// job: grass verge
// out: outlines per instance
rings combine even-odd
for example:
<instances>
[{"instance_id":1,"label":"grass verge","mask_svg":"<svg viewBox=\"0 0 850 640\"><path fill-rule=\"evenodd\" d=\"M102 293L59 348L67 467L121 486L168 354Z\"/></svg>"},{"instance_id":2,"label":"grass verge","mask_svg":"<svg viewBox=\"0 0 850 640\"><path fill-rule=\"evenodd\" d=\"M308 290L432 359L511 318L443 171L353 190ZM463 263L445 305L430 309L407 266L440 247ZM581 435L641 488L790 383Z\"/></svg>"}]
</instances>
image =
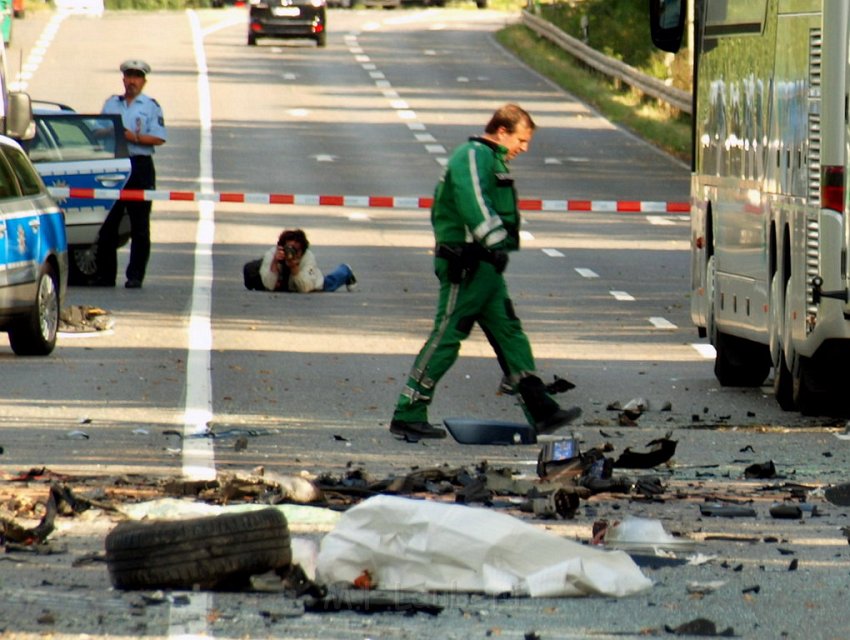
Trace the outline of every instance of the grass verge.
<instances>
[{"instance_id":1,"label":"grass verge","mask_svg":"<svg viewBox=\"0 0 850 640\"><path fill-rule=\"evenodd\" d=\"M665 105L644 97L628 87L622 88L613 80L582 65L557 46L522 25L512 25L498 32L496 37L500 43L529 66L584 102L590 105L605 117L683 161L690 162L691 149L690 116L686 114L678 114Z\"/></svg>"}]
</instances>

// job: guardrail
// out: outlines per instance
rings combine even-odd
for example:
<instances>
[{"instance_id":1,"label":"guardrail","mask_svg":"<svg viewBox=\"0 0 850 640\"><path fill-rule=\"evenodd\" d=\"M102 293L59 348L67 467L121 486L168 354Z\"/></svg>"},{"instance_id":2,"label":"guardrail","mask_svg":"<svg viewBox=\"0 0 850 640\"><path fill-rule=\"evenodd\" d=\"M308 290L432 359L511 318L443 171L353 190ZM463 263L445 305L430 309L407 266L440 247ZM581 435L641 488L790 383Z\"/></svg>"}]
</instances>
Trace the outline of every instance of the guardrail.
<instances>
[{"instance_id":1,"label":"guardrail","mask_svg":"<svg viewBox=\"0 0 850 640\"><path fill-rule=\"evenodd\" d=\"M667 103L685 113L692 114L692 99L690 93L667 85L662 81L644 74L633 67L615 59L610 58L588 46L579 40L565 33L551 23L523 10L522 15L523 24L591 67L607 75L618 79L622 82L639 90L649 96Z\"/></svg>"}]
</instances>

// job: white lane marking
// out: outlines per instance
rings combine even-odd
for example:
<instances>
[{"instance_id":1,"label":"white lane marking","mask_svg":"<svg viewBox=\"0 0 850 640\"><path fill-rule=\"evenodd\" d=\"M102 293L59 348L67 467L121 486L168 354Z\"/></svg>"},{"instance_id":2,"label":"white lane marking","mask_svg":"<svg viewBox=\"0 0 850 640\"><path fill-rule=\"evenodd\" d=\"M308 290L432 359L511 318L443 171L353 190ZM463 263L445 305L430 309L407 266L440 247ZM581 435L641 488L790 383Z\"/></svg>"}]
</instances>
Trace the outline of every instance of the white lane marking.
<instances>
[{"instance_id":1,"label":"white lane marking","mask_svg":"<svg viewBox=\"0 0 850 640\"><path fill-rule=\"evenodd\" d=\"M591 269L587 268L576 268L575 271L580 275L585 278L599 278L599 275Z\"/></svg>"},{"instance_id":2,"label":"white lane marking","mask_svg":"<svg viewBox=\"0 0 850 640\"><path fill-rule=\"evenodd\" d=\"M556 249L542 249L543 253L548 256L551 257L564 257L563 253Z\"/></svg>"},{"instance_id":3,"label":"white lane marking","mask_svg":"<svg viewBox=\"0 0 850 640\"><path fill-rule=\"evenodd\" d=\"M562 163L560 159L553 157L548 157L544 159L544 164L547 165L561 165Z\"/></svg>"},{"instance_id":4,"label":"white lane marking","mask_svg":"<svg viewBox=\"0 0 850 640\"><path fill-rule=\"evenodd\" d=\"M692 343L691 346L702 356L707 359L712 359L716 357L716 351L714 347L710 344L704 343Z\"/></svg>"},{"instance_id":5,"label":"white lane marking","mask_svg":"<svg viewBox=\"0 0 850 640\"><path fill-rule=\"evenodd\" d=\"M532 233L526 230L521 230L520 233L520 237L522 240L529 241L534 240L534 237Z\"/></svg>"},{"instance_id":6,"label":"white lane marking","mask_svg":"<svg viewBox=\"0 0 850 640\"><path fill-rule=\"evenodd\" d=\"M213 416L211 370L212 331L211 326L211 308L213 273L212 251L215 225L214 220L215 204L209 200L198 204L199 220L196 232L194 272L190 314L187 330L188 344L184 425L184 436L191 436L206 433ZM196 13L190 10L187 14L191 24L198 76L197 81L200 135L199 152L199 182L202 191L214 192L212 161L212 118L208 71L199 19ZM183 475L192 479L214 479L216 475L212 438L183 437Z\"/></svg>"},{"instance_id":7,"label":"white lane marking","mask_svg":"<svg viewBox=\"0 0 850 640\"><path fill-rule=\"evenodd\" d=\"M431 154L446 154L446 148L439 144L426 144L425 147L426 151Z\"/></svg>"},{"instance_id":8,"label":"white lane marking","mask_svg":"<svg viewBox=\"0 0 850 640\"><path fill-rule=\"evenodd\" d=\"M184 476L191 479L214 479L216 475L212 438L186 437L206 433L213 416L212 397L211 364L212 331L211 326L211 306L213 273L212 250L214 239L214 202L199 202L199 219L196 233L194 271L190 315L187 330L188 344L182 456ZM196 12L188 9L187 14L191 27L198 76L197 85L199 104L200 145L199 156L201 190L214 192L212 165L212 123L208 71L200 22ZM208 621L212 605L212 596L207 592L191 592L188 604L180 607L170 606L167 632L168 638L204 638L209 636Z\"/></svg>"},{"instance_id":9,"label":"white lane marking","mask_svg":"<svg viewBox=\"0 0 850 640\"><path fill-rule=\"evenodd\" d=\"M621 301L633 301L636 299L632 295L624 291L613 290L609 292L616 300Z\"/></svg>"},{"instance_id":10,"label":"white lane marking","mask_svg":"<svg viewBox=\"0 0 850 640\"><path fill-rule=\"evenodd\" d=\"M35 46L28 55L27 61L22 65L21 70L17 73L13 82L9 83L9 88L14 91L26 91L28 87L28 82L33 76L35 72L38 68L57 33L62 22L69 15L67 11L60 11L55 12L39 36Z\"/></svg>"},{"instance_id":11,"label":"white lane marking","mask_svg":"<svg viewBox=\"0 0 850 640\"><path fill-rule=\"evenodd\" d=\"M650 317L649 320L652 325L659 329L676 329L677 327L675 324L662 317Z\"/></svg>"},{"instance_id":12,"label":"white lane marking","mask_svg":"<svg viewBox=\"0 0 850 640\"><path fill-rule=\"evenodd\" d=\"M423 133L421 134L415 134L415 138L418 142L427 143L436 142L436 140L432 134L428 133Z\"/></svg>"},{"instance_id":13,"label":"white lane marking","mask_svg":"<svg viewBox=\"0 0 850 640\"><path fill-rule=\"evenodd\" d=\"M675 224L675 222L669 219L665 218L661 216L650 215L645 217L649 223L653 225L662 226L670 226Z\"/></svg>"}]
</instances>

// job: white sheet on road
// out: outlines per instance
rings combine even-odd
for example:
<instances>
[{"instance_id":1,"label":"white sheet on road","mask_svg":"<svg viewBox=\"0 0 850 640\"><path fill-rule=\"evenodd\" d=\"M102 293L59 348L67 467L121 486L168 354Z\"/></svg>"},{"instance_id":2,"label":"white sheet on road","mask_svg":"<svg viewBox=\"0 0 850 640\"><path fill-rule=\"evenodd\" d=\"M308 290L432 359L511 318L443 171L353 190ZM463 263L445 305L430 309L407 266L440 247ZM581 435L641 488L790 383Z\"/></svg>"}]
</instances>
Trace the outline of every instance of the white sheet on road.
<instances>
[{"instance_id":1,"label":"white sheet on road","mask_svg":"<svg viewBox=\"0 0 850 640\"><path fill-rule=\"evenodd\" d=\"M511 516L488 509L388 496L375 496L345 512L335 528L322 539L318 559L318 576L322 583L351 582L367 569L381 590L482 592L494 595L508 593L518 596L547 597L593 595L626 596L648 589L652 583L625 552L601 550L561 538Z\"/></svg>"}]
</instances>

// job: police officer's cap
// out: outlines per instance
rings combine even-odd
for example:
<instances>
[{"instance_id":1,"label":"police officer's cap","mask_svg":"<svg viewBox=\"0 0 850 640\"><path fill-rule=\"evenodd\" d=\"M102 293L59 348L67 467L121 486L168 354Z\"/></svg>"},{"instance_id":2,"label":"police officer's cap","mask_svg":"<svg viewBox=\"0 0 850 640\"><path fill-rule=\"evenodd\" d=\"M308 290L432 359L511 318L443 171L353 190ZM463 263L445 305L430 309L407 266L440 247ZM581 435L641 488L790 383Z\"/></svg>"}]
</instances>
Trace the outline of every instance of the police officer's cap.
<instances>
[{"instance_id":1,"label":"police officer's cap","mask_svg":"<svg viewBox=\"0 0 850 640\"><path fill-rule=\"evenodd\" d=\"M139 59L130 59L125 61L119 66L122 73L129 71L136 71L146 75L150 73L151 69L148 63Z\"/></svg>"}]
</instances>

